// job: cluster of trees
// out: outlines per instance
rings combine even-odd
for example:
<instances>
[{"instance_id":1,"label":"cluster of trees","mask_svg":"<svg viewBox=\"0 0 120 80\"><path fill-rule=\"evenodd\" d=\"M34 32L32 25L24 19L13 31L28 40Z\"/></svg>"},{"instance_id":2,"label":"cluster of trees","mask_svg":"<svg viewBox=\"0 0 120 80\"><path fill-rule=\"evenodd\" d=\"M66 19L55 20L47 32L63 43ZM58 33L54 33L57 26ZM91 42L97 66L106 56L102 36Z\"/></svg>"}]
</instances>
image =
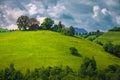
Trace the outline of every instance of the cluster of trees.
<instances>
[{"instance_id":1,"label":"cluster of trees","mask_svg":"<svg viewBox=\"0 0 120 80\"><path fill-rule=\"evenodd\" d=\"M79 80L120 80L120 66L118 65L110 65L106 68L102 70L99 70L96 65L96 62L93 56L92 59L88 58L85 58L83 63L80 68L80 70L78 70L78 72Z\"/></svg>"},{"instance_id":2,"label":"cluster of trees","mask_svg":"<svg viewBox=\"0 0 120 80\"><path fill-rule=\"evenodd\" d=\"M27 72L23 73L25 74L21 73L21 71L15 69L13 64L11 64L10 67L3 69L5 70L0 70L0 80L75 80L76 76L77 77L72 69L68 66L67 66L64 68L61 67L63 66L49 67L45 68L43 67L34 69L33 71L29 70L29 69L25 71Z\"/></svg>"},{"instance_id":3,"label":"cluster of trees","mask_svg":"<svg viewBox=\"0 0 120 80\"><path fill-rule=\"evenodd\" d=\"M65 35L72 36L74 36L75 32L75 29L71 26L68 28L66 28L64 24L61 23L61 20L58 24L54 24L54 20L53 20L50 18L45 18L43 22L42 24L41 22L41 26L39 21L38 21L34 18L30 18L26 16L20 16L17 20L16 22L19 30L53 30L51 31L59 32Z\"/></svg>"},{"instance_id":4,"label":"cluster of trees","mask_svg":"<svg viewBox=\"0 0 120 80\"><path fill-rule=\"evenodd\" d=\"M0 33L9 32L11 32L15 30L10 30L2 28L0 28Z\"/></svg>"},{"instance_id":5,"label":"cluster of trees","mask_svg":"<svg viewBox=\"0 0 120 80\"><path fill-rule=\"evenodd\" d=\"M91 41L95 40L95 39L103 34L104 33L99 30L96 31L92 32L91 32L84 34L80 35L85 38L86 38Z\"/></svg>"},{"instance_id":6,"label":"cluster of trees","mask_svg":"<svg viewBox=\"0 0 120 80\"><path fill-rule=\"evenodd\" d=\"M30 18L26 16L20 16L17 20L16 22L19 30L37 30L39 27L40 22L38 21L36 21L38 20L34 18Z\"/></svg>"},{"instance_id":7,"label":"cluster of trees","mask_svg":"<svg viewBox=\"0 0 120 80\"><path fill-rule=\"evenodd\" d=\"M88 77L92 77L96 75L96 71L97 67L96 66L96 62L93 56L92 59L86 57L84 60L84 62L81 66L79 72L79 76L83 78L86 78L88 75Z\"/></svg>"},{"instance_id":8,"label":"cluster of trees","mask_svg":"<svg viewBox=\"0 0 120 80\"><path fill-rule=\"evenodd\" d=\"M120 27L115 27L109 30L110 31L120 31Z\"/></svg>"},{"instance_id":9,"label":"cluster of trees","mask_svg":"<svg viewBox=\"0 0 120 80\"><path fill-rule=\"evenodd\" d=\"M109 42L104 45L103 46L105 50L106 51L118 57L120 57L120 45L116 44L118 45L115 45L111 42Z\"/></svg>"},{"instance_id":10,"label":"cluster of trees","mask_svg":"<svg viewBox=\"0 0 120 80\"><path fill-rule=\"evenodd\" d=\"M120 66L116 65L111 65L106 68L107 69L102 70L98 70L96 66L96 62L94 58L94 56L91 60L90 58L85 58L82 65L81 65L79 70L77 72L72 70L69 66L67 66L64 68L61 66L51 67L43 68L45 67L37 68L36 68L33 70L32 71L28 69L25 73L23 73L19 70L17 70L14 68L14 64L11 64L9 67L2 70L0 70L0 80L120 80Z\"/></svg>"},{"instance_id":11,"label":"cluster of trees","mask_svg":"<svg viewBox=\"0 0 120 80\"><path fill-rule=\"evenodd\" d=\"M96 35L94 36L98 37L104 33L99 30L98 30L94 32L89 32L88 36L89 35Z\"/></svg>"}]
</instances>

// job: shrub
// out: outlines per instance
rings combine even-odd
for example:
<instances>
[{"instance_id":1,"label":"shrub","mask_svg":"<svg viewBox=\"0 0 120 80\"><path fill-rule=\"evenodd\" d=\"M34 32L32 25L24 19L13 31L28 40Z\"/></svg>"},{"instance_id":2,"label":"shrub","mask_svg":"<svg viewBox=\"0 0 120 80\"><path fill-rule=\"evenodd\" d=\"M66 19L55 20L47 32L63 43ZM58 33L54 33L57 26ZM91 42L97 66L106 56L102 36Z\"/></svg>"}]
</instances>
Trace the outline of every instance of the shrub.
<instances>
[{"instance_id":1,"label":"shrub","mask_svg":"<svg viewBox=\"0 0 120 80\"><path fill-rule=\"evenodd\" d=\"M113 27L113 28L108 31L120 31L120 27Z\"/></svg>"},{"instance_id":2,"label":"shrub","mask_svg":"<svg viewBox=\"0 0 120 80\"><path fill-rule=\"evenodd\" d=\"M113 43L109 42L107 43L103 46L105 51L112 53L113 53L114 46Z\"/></svg>"},{"instance_id":3,"label":"shrub","mask_svg":"<svg viewBox=\"0 0 120 80\"><path fill-rule=\"evenodd\" d=\"M103 46L103 43L99 41L96 41L96 43L102 46Z\"/></svg>"},{"instance_id":4,"label":"shrub","mask_svg":"<svg viewBox=\"0 0 120 80\"><path fill-rule=\"evenodd\" d=\"M80 68L79 72L79 76L83 78L85 78L87 76L92 77L96 75L96 68L97 70L96 66L96 62L94 58L94 57L91 59L86 57L83 62L83 63Z\"/></svg>"},{"instance_id":5,"label":"shrub","mask_svg":"<svg viewBox=\"0 0 120 80\"><path fill-rule=\"evenodd\" d=\"M120 45L114 45L114 44L110 42L104 45L105 52L106 51L118 57L120 57Z\"/></svg>"},{"instance_id":6,"label":"shrub","mask_svg":"<svg viewBox=\"0 0 120 80\"><path fill-rule=\"evenodd\" d=\"M71 54L77 56L81 56L78 52L78 50L76 48L72 47L68 48L70 49Z\"/></svg>"}]
</instances>

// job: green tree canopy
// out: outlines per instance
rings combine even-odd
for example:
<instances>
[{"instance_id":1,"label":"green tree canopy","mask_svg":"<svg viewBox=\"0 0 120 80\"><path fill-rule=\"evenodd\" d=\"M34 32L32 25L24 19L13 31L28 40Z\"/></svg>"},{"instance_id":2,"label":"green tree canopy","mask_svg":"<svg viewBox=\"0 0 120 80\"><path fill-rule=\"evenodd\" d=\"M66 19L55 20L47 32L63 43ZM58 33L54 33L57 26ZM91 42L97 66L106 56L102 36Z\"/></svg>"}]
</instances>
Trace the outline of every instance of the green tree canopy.
<instances>
[{"instance_id":1,"label":"green tree canopy","mask_svg":"<svg viewBox=\"0 0 120 80\"><path fill-rule=\"evenodd\" d=\"M29 18L26 16L20 16L17 20L16 22L19 29L19 30L24 29L22 30L26 30L28 26Z\"/></svg>"},{"instance_id":2,"label":"green tree canopy","mask_svg":"<svg viewBox=\"0 0 120 80\"><path fill-rule=\"evenodd\" d=\"M75 32L75 28L74 30L73 26L70 26L69 30L69 34L70 36L74 36Z\"/></svg>"},{"instance_id":3,"label":"green tree canopy","mask_svg":"<svg viewBox=\"0 0 120 80\"><path fill-rule=\"evenodd\" d=\"M51 28L54 23L54 21L50 18L45 18L43 23L41 25L42 28L48 30L52 29Z\"/></svg>"}]
</instances>

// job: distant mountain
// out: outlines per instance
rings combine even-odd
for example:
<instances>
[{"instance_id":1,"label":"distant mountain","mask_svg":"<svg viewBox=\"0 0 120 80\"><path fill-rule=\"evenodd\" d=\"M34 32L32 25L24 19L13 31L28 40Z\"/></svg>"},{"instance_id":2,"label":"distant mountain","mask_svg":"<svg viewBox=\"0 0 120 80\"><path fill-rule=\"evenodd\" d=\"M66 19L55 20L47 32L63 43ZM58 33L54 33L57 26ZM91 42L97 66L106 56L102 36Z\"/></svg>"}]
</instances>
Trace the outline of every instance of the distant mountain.
<instances>
[{"instance_id":1,"label":"distant mountain","mask_svg":"<svg viewBox=\"0 0 120 80\"><path fill-rule=\"evenodd\" d=\"M75 32L81 34L88 33L88 31L83 28L75 28Z\"/></svg>"}]
</instances>

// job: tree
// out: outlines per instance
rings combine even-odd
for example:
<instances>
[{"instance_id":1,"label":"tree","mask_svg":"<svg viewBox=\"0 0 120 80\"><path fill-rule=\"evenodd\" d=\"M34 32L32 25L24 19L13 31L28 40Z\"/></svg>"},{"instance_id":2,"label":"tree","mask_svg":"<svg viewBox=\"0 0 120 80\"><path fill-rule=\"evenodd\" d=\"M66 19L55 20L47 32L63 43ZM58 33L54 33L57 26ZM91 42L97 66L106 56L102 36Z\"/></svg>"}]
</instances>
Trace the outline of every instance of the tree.
<instances>
[{"instance_id":1,"label":"tree","mask_svg":"<svg viewBox=\"0 0 120 80\"><path fill-rule=\"evenodd\" d=\"M70 47L70 51L72 55L79 56L81 55L79 54L77 49L73 47Z\"/></svg>"},{"instance_id":2,"label":"tree","mask_svg":"<svg viewBox=\"0 0 120 80\"><path fill-rule=\"evenodd\" d=\"M64 23L63 25L61 21L59 21L58 26L58 27L57 31L60 32L61 32L64 27L65 29Z\"/></svg>"},{"instance_id":3,"label":"tree","mask_svg":"<svg viewBox=\"0 0 120 80\"><path fill-rule=\"evenodd\" d=\"M53 31L58 32L58 27L59 27L56 23L52 29Z\"/></svg>"},{"instance_id":4,"label":"tree","mask_svg":"<svg viewBox=\"0 0 120 80\"><path fill-rule=\"evenodd\" d=\"M65 30L65 25L60 22L62 21L59 21L59 23L54 25L52 28L53 31L59 32L63 32L64 28Z\"/></svg>"},{"instance_id":5,"label":"tree","mask_svg":"<svg viewBox=\"0 0 120 80\"><path fill-rule=\"evenodd\" d=\"M79 72L79 76L83 78L87 76L91 77L95 76L96 70L97 69L96 66L96 62L94 58L94 57L91 59L86 57L84 60L84 61L80 68Z\"/></svg>"},{"instance_id":6,"label":"tree","mask_svg":"<svg viewBox=\"0 0 120 80\"><path fill-rule=\"evenodd\" d=\"M120 27L113 27L113 28L108 31L120 31Z\"/></svg>"},{"instance_id":7,"label":"tree","mask_svg":"<svg viewBox=\"0 0 120 80\"><path fill-rule=\"evenodd\" d=\"M75 28L74 30L73 26L70 26L69 30L69 34L70 36L74 36L75 32Z\"/></svg>"},{"instance_id":8,"label":"tree","mask_svg":"<svg viewBox=\"0 0 120 80\"><path fill-rule=\"evenodd\" d=\"M37 30L39 27L40 22L36 19L34 18L30 18L29 21L29 30Z\"/></svg>"},{"instance_id":9,"label":"tree","mask_svg":"<svg viewBox=\"0 0 120 80\"><path fill-rule=\"evenodd\" d=\"M105 51L112 53L113 53L114 45L113 43L109 42L107 43L103 46Z\"/></svg>"},{"instance_id":10,"label":"tree","mask_svg":"<svg viewBox=\"0 0 120 80\"><path fill-rule=\"evenodd\" d=\"M26 30L28 26L29 18L26 16L20 16L17 20L16 22L19 29L19 30L24 29L22 30Z\"/></svg>"},{"instance_id":11,"label":"tree","mask_svg":"<svg viewBox=\"0 0 120 80\"><path fill-rule=\"evenodd\" d=\"M50 18L45 18L43 23L41 25L42 28L46 30L50 30L52 26L54 23L54 21Z\"/></svg>"},{"instance_id":12,"label":"tree","mask_svg":"<svg viewBox=\"0 0 120 80\"><path fill-rule=\"evenodd\" d=\"M118 57L120 57L120 45L114 45L113 43L109 42L103 46L105 51L106 51Z\"/></svg>"}]
</instances>

